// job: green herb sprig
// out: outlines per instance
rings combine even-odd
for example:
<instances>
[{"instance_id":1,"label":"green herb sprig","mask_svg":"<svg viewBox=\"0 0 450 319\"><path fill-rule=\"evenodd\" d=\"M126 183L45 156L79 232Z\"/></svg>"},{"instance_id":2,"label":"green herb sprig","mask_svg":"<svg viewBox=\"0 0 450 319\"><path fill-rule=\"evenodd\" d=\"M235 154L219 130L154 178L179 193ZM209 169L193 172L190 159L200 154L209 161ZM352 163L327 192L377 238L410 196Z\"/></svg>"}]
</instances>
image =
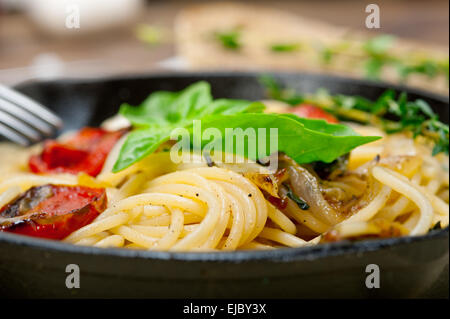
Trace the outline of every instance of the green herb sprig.
<instances>
[{"instance_id":1,"label":"green herb sprig","mask_svg":"<svg viewBox=\"0 0 450 319\"><path fill-rule=\"evenodd\" d=\"M421 136L425 137L434 143L433 156L441 152L449 155L449 126L441 122L438 115L434 112L427 102L421 99L417 99L414 101L408 101L406 92L403 92L398 95L392 90L385 91L377 100L373 101L360 96L351 96L339 94L335 95L331 95L325 89L319 89L315 94L300 94L294 90L282 88L273 77L267 75L260 78L260 81L265 88L269 97L293 105L304 103L312 104L322 108L343 120L350 120L365 124L370 124L378 127L389 133L408 131L412 132L414 137Z\"/></svg>"},{"instance_id":2,"label":"green herb sprig","mask_svg":"<svg viewBox=\"0 0 450 319\"><path fill-rule=\"evenodd\" d=\"M300 48L300 44L298 43L274 43L270 45L270 50L273 52L279 52L277 53L286 52L294 52L299 50Z\"/></svg>"},{"instance_id":3,"label":"green herb sprig","mask_svg":"<svg viewBox=\"0 0 450 319\"><path fill-rule=\"evenodd\" d=\"M214 36L217 41L226 49L231 50L238 50L242 47L241 38L241 34L240 30L237 28L232 30L224 31L218 31L214 33Z\"/></svg>"},{"instance_id":4,"label":"green herb sprig","mask_svg":"<svg viewBox=\"0 0 450 319\"><path fill-rule=\"evenodd\" d=\"M428 54L415 51L409 52L405 54L400 54L392 50L396 47L397 37L385 34L373 37L363 42L355 41L348 39L343 39L339 42L328 45L314 41L308 44L308 41L298 42L298 41L274 43L270 44L268 48L271 52L278 53L286 53L299 51L301 49L308 51L315 50L317 54L320 58L320 62L325 66L329 66L335 58L341 55L353 57L357 65L361 62L366 77L373 80L380 80L383 70L387 67L391 67L396 71L400 81L406 82L411 75L423 75L430 79L443 75L449 82L449 58L436 58ZM243 44L241 38L244 31L242 27L239 26L228 30L214 32L214 39L220 43L224 49L237 51L242 48Z\"/></svg>"},{"instance_id":5,"label":"green herb sprig","mask_svg":"<svg viewBox=\"0 0 450 319\"><path fill-rule=\"evenodd\" d=\"M286 187L287 191L286 196L297 204L298 207L302 210L308 210L310 207L306 201L305 201L295 194L289 186L288 184L284 183L283 186Z\"/></svg>"},{"instance_id":6,"label":"green herb sprig","mask_svg":"<svg viewBox=\"0 0 450 319\"><path fill-rule=\"evenodd\" d=\"M399 57L392 53L391 49L395 46L396 38L390 35L380 35L366 41L363 45L363 50L367 56L365 63L365 71L368 78L378 80L384 67L390 66L397 70L397 72L401 80L405 81L410 76L414 74L419 74L427 76L429 78L433 78L440 75L445 75L448 82L449 67L448 58L445 60L440 60L429 57L413 58L406 56Z\"/></svg>"}]
</instances>

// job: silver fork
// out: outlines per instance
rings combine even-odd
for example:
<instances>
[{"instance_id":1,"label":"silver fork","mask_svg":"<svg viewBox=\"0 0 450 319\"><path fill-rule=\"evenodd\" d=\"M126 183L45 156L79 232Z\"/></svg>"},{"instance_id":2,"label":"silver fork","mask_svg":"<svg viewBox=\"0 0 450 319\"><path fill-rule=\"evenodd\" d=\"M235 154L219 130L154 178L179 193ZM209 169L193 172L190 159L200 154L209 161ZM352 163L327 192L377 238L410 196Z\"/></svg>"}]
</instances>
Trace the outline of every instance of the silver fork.
<instances>
[{"instance_id":1,"label":"silver fork","mask_svg":"<svg viewBox=\"0 0 450 319\"><path fill-rule=\"evenodd\" d=\"M18 92L5 86L0 84L0 135L13 142L26 146L39 141L54 134L58 129L62 127L63 122L59 117L41 104Z\"/></svg>"}]
</instances>

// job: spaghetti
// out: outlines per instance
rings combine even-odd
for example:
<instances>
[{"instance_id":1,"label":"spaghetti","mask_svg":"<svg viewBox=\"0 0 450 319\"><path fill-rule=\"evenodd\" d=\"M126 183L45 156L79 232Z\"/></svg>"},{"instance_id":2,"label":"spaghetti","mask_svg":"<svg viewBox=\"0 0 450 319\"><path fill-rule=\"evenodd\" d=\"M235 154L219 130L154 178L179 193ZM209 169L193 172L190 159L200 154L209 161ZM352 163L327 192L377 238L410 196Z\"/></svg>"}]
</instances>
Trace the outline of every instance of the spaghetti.
<instances>
[{"instance_id":1,"label":"spaghetti","mask_svg":"<svg viewBox=\"0 0 450 319\"><path fill-rule=\"evenodd\" d=\"M321 178L319 171L311 165L300 165L280 153L278 172L260 172L267 183L259 183L253 172L255 167L265 169L255 162L244 164L222 164L218 157L213 158L213 165L209 162L186 163L176 164L171 161L169 152L161 151L149 155L121 171L113 174L112 169L127 135L123 136L109 151L100 174L91 176L82 172L77 175L65 173L34 174L28 170L26 160L41 149L22 149L5 144L0 145L1 153L9 155L1 161L2 173L0 177L0 207L18 207L24 204L21 194L31 188L49 184L85 187L95 189L105 189L108 199L106 209L99 213L93 222L75 230L63 240L68 243L101 247L120 247L138 249L184 251L201 251L259 249L271 249L279 247L299 247L346 239L351 240L425 234L437 225L445 228L449 222L448 191L449 187L448 156L441 154L432 157L430 144L420 139L415 140L407 133L388 135L372 127L351 125L364 136L376 132L382 139L356 148L349 154L347 169ZM0 224L11 223L21 216L6 216L4 208L0 213ZM299 201L306 202L303 207Z\"/></svg>"}]
</instances>

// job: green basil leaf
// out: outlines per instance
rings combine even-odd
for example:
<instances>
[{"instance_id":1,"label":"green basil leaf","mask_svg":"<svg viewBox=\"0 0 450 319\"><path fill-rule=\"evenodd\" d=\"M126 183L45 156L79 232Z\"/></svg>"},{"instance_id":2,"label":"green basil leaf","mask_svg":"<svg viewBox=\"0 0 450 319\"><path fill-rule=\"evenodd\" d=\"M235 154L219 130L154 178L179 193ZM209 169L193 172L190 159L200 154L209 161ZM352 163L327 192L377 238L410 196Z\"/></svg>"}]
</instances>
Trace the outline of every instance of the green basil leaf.
<instances>
[{"instance_id":1,"label":"green basil leaf","mask_svg":"<svg viewBox=\"0 0 450 319\"><path fill-rule=\"evenodd\" d=\"M120 113L132 122L134 126L141 129L132 132L127 139L122 147L119 157L115 164L113 171L116 172L125 168L138 161L155 150L160 145L169 138L171 130L177 127L182 127L189 126L194 119L200 119L205 116L218 115L222 114L227 115L231 115L246 112L255 113L263 111L265 107L262 103L243 100L224 99L212 100L209 83L204 82L199 82L178 93L162 91L152 93L141 105L136 107L125 104L121 106Z\"/></svg>"},{"instance_id":2,"label":"green basil leaf","mask_svg":"<svg viewBox=\"0 0 450 319\"><path fill-rule=\"evenodd\" d=\"M154 125L160 126L168 124L167 113L173 103L177 97L179 93L161 91L159 92L155 92L142 102L140 106L132 106L126 103L121 105L119 113L125 117L136 127Z\"/></svg>"},{"instance_id":3,"label":"green basil leaf","mask_svg":"<svg viewBox=\"0 0 450 319\"><path fill-rule=\"evenodd\" d=\"M160 91L152 93L140 106L131 106L127 104L123 104L120 109L119 113L126 117L135 126L141 127L144 126L161 126L172 125L186 120L195 118L200 113L205 110L212 101L209 83L201 81L194 84L179 92L172 92Z\"/></svg>"},{"instance_id":4,"label":"green basil leaf","mask_svg":"<svg viewBox=\"0 0 450 319\"><path fill-rule=\"evenodd\" d=\"M226 128L239 128L244 131L249 128L253 129L255 134L246 136L242 149L236 148L236 142L233 146L233 153L247 157L254 160L252 150L249 150L249 145L256 145L256 153L259 157L270 155L270 141L268 128L277 128L278 132L278 151L285 153L300 164L318 161L329 163L340 156L349 152L356 147L376 140L380 138L375 136L361 136L352 130L341 125L328 124L319 120L308 120L300 118L294 115L290 115L266 114L262 113L260 114L243 114L227 116L223 115L206 118L202 121L202 131L209 128L214 128L219 130L223 138L222 150L225 150L224 140L228 138ZM265 128L266 139L264 145L258 145L259 137L258 128ZM321 131L313 130L321 124L327 124ZM202 146L214 141L210 140L208 141L202 141ZM352 135L342 135L346 132Z\"/></svg>"},{"instance_id":5,"label":"green basil leaf","mask_svg":"<svg viewBox=\"0 0 450 319\"><path fill-rule=\"evenodd\" d=\"M248 136L241 147L226 150L223 146L222 150L248 157L255 160L262 156L267 156L274 151L282 151L299 163L306 163L320 161L328 163L347 153L358 146L375 140L379 137L364 137L359 135L350 128L344 125L327 123L323 120L301 118L292 114L267 114L261 113L264 109L264 105L259 102L252 102L243 100L225 99L212 100L209 83L199 81L180 92L169 92L161 91L152 93L141 105L134 107L127 104L122 105L120 113L130 120L137 130L131 132L122 147L117 161L112 171L117 172L129 166L157 150L160 145L169 140L172 130L178 128L185 128L193 130L193 120L200 120L202 127L200 133L209 128L219 129L221 141L213 142L224 142L227 138L226 134L235 129L253 129L254 134ZM277 137L278 149L270 150L270 128L276 128L278 133ZM248 144L259 148L256 152L249 154ZM258 136L260 127L264 129L267 136ZM201 141L201 145L206 145L209 141Z\"/></svg>"},{"instance_id":6,"label":"green basil leaf","mask_svg":"<svg viewBox=\"0 0 450 319\"><path fill-rule=\"evenodd\" d=\"M122 170L126 168L150 154L154 152L159 146L170 139L170 128L163 129L157 128L145 128L147 129L136 130L129 133L127 138L122 146L117 160L112 170L114 173Z\"/></svg>"},{"instance_id":7,"label":"green basil leaf","mask_svg":"<svg viewBox=\"0 0 450 319\"><path fill-rule=\"evenodd\" d=\"M214 115L232 115L242 113L261 113L265 109L265 105L260 102L251 102L246 100L224 99L217 99L210 104L202 113L201 116Z\"/></svg>"},{"instance_id":8,"label":"green basil leaf","mask_svg":"<svg viewBox=\"0 0 450 319\"><path fill-rule=\"evenodd\" d=\"M212 96L210 90L210 86L207 82L201 81L196 83L195 83L183 90L177 98L173 102L169 109L169 113L168 115L170 122L175 123L185 119L194 119L213 101Z\"/></svg>"},{"instance_id":9,"label":"green basil leaf","mask_svg":"<svg viewBox=\"0 0 450 319\"><path fill-rule=\"evenodd\" d=\"M331 124L324 120L320 119L313 119L300 117L294 114L281 114L278 116L287 117L300 123L304 125L307 129L335 136L361 136L348 126L340 124Z\"/></svg>"}]
</instances>

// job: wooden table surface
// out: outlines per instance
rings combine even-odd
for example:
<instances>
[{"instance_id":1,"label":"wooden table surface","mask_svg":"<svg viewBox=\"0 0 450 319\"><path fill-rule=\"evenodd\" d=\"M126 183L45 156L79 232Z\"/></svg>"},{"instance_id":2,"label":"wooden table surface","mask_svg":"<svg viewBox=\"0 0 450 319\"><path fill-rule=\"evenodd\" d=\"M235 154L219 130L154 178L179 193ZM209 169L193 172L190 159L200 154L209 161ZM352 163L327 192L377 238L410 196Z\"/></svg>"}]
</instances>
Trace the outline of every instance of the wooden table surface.
<instances>
[{"instance_id":1,"label":"wooden table surface","mask_svg":"<svg viewBox=\"0 0 450 319\"><path fill-rule=\"evenodd\" d=\"M134 29L139 22L171 28L177 12L194 1L152 1L133 24L121 29L87 37L53 38L42 34L22 13L0 15L0 83L15 83L34 75L26 68L36 62L36 57L42 54L50 54L55 55L67 64L65 72L70 76L97 75L116 73L147 72L160 69L158 62L175 55L174 44L168 43L151 48L137 40L134 34ZM437 0L426 1L384 0L376 2L381 10L381 28L378 32L388 33L429 43L448 46L449 40L449 1ZM366 14L365 7L369 2L344 0L338 1L257 1L262 5L271 6L313 18L322 19L328 22L367 31L364 26Z\"/></svg>"}]
</instances>

